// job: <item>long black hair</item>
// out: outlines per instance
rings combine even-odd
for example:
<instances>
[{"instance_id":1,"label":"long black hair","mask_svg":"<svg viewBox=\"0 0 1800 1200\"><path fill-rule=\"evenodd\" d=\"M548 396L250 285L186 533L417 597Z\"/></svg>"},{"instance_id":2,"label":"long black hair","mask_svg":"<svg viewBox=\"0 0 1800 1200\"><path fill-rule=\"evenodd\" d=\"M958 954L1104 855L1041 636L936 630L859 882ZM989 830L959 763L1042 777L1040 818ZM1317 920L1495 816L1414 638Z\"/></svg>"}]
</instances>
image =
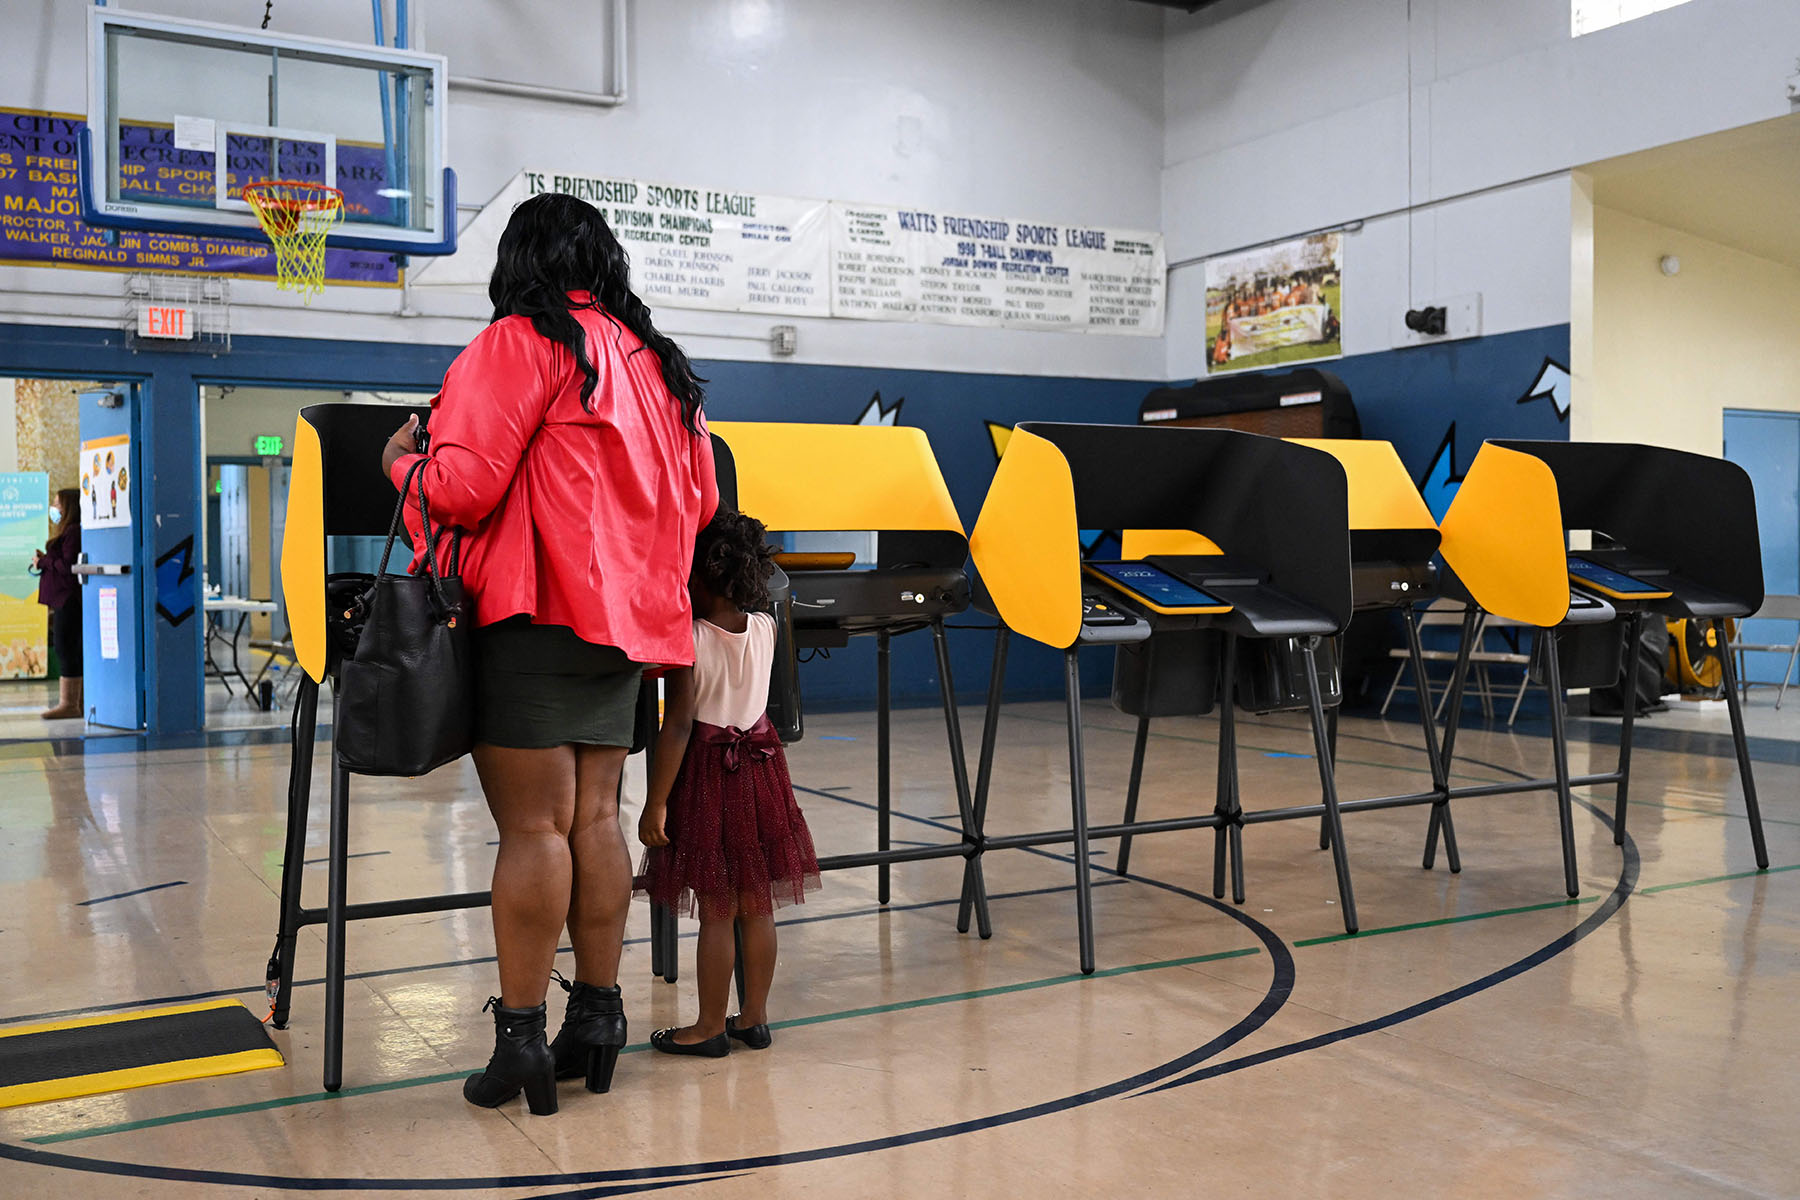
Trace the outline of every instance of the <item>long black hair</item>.
<instances>
[{"instance_id":1,"label":"long black hair","mask_svg":"<svg viewBox=\"0 0 1800 1200\"><path fill-rule=\"evenodd\" d=\"M741 610L750 611L766 606L771 599L768 584L773 564L773 550L767 543L767 530L762 522L743 513L721 507L707 526L697 534L693 572L696 578L714 593L725 598Z\"/></svg>"},{"instance_id":2,"label":"long black hair","mask_svg":"<svg viewBox=\"0 0 1800 1200\"><path fill-rule=\"evenodd\" d=\"M516 207L498 245L498 258L488 286L494 321L513 315L527 316L540 335L570 351L584 377L581 401L589 410L599 375L588 355L584 330L572 314L568 292L590 292L591 306L632 331L659 360L664 383L680 404L683 423L690 432L698 433L697 419L704 399L703 382L680 347L653 326L650 310L629 286L629 257L599 211L584 201L565 194L547 193L532 197Z\"/></svg>"}]
</instances>

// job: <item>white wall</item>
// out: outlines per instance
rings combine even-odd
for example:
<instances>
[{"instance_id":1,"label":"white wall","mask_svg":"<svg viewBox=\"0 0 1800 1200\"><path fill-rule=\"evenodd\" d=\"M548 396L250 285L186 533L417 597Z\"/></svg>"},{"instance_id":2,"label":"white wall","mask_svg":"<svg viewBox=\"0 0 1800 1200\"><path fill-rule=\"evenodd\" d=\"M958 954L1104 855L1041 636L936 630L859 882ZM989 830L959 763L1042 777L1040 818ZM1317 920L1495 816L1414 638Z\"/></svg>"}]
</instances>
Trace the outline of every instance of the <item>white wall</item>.
<instances>
[{"instance_id":1,"label":"white wall","mask_svg":"<svg viewBox=\"0 0 1800 1200\"><path fill-rule=\"evenodd\" d=\"M1230 0L1199 15L1166 17L1164 223L1171 263L1347 222L1367 222L1346 240L1345 353L1379 352L1396 344L1397 317L1408 307L1467 292L1483 294L1485 333L1531 328L1570 320L1570 167L1789 113L1784 84L1800 54L1800 4L1790 0L1705 0L1572 40L1567 0ZM1168 346L1172 378L1203 372L1201 269L1189 266L1172 274Z\"/></svg>"},{"instance_id":2,"label":"white wall","mask_svg":"<svg viewBox=\"0 0 1800 1200\"><path fill-rule=\"evenodd\" d=\"M451 92L449 155L466 202L483 203L527 163L805 196L938 205L1001 214L1149 229L1162 227L1162 16L1151 6L1107 0L633 0L629 104L608 110ZM1157 339L816 320L801 323L798 361L1098 377L1162 378L1165 354ZM262 283L233 284L234 333L454 343L473 337L487 313L480 296L338 288L306 309ZM79 113L85 108L85 5L75 0L9 0L0 47L0 105ZM110 273L0 267L0 321L117 323L123 279ZM766 359L763 339L772 319L664 309L659 318L701 357ZM341 34L355 7L341 0L306 5L276 4L275 27L292 32ZM259 13L241 0L136 0L134 7L243 23ZM589 37L580 13L598 20L603 4L516 0L533 15L565 14L571 39ZM438 0L424 22L428 46L450 9Z\"/></svg>"}]
</instances>

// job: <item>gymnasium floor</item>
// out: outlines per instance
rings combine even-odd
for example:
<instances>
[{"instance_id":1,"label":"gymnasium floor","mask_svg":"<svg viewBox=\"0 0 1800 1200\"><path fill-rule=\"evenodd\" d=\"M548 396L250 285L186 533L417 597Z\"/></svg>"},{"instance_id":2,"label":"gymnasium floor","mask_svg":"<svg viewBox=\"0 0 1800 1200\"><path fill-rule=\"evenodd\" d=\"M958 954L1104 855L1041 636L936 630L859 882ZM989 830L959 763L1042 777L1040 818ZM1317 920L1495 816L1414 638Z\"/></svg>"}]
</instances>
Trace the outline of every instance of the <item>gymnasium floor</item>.
<instances>
[{"instance_id":1,"label":"gymnasium floor","mask_svg":"<svg viewBox=\"0 0 1800 1200\"><path fill-rule=\"evenodd\" d=\"M949 861L896 867L892 909L875 908L873 871L831 874L813 902L784 914L775 1049L711 1062L642 1053L648 1032L692 1015L691 958L679 987L651 982L644 943L628 946L624 979L633 1042L609 1097L564 1084L557 1117L467 1107L457 1083L490 1049L491 934L483 911L352 925L345 1091L320 1092L322 937L304 934L293 1026L276 1035L288 1068L0 1111L0 1196L251 1196L292 1189L579 1198L668 1189L696 1197L993 1195L1650 1196L1793 1195L1800 1180L1794 999L1800 968L1800 814L1794 741L1756 740L1773 871L1755 875L1734 767L1715 735L1661 730L1651 721L1638 748L1627 844L1612 845L1609 789L1578 814L1582 896L1563 900L1553 805L1547 796L1465 801L1457 808L1464 872L1419 869L1422 809L1347 817L1363 935L1343 938L1330 865L1309 822L1247 828L1249 902L1239 911L1209 899L1211 832L1140 838L1126 880L1110 875L1114 844L1096 852L1099 973L1076 975L1070 862L1050 853L997 852L986 857L996 931L989 943L953 931L959 867ZM215 993L257 1005L275 923L287 750L276 732L242 745L83 754L46 743L0 746L0 936L6 1021ZM352 827L351 900L485 887L494 835L466 765L414 783L359 780ZM873 736L867 715L814 717L791 762L822 851L872 845ZM1014 705L1002 725L992 832L1067 825L1066 757L1059 706ZM937 712L897 714L896 839L942 839L953 807ZM1339 779L1345 797L1414 790L1423 776L1417 729L1399 707L1390 721L1345 719ZM1210 808L1215 724L1209 719L1156 723L1142 816ZM1296 720L1245 723L1242 790L1250 808L1317 797L1310 743ZM1522 724L1517 732L1464 731L1460 778L1491 781L1545 772L1549 743ZM1088 778L1097 818L1118 811L1131 745L1129 720L1101 702L1088 706ZM1609 769L1612 747L1579 742L1573 770ZM325 853L321 799L308 857Z\"/></svg>"}]
</instances>

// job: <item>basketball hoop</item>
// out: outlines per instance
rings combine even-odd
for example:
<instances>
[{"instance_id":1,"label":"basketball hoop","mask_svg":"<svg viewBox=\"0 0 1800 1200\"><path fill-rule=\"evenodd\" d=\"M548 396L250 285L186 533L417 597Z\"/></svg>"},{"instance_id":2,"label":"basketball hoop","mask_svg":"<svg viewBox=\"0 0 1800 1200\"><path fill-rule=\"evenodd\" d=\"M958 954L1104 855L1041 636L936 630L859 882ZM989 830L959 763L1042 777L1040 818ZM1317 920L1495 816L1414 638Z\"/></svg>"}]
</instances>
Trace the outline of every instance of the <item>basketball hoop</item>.
<instances>
[{"instance_id":1,"label":"basketball hoop","mask_svg":"<svg viewBox=\"0 0 1800 1200\"><path fill-rule=\"evenodd\" d=\"M344 197L339 189L316 183L286 180L265 180L245 185L242 198L250 205L275 249L278 288L300 292L307 303L324 288L326 237L342 216Z\"/></svg>"}]
</instances>

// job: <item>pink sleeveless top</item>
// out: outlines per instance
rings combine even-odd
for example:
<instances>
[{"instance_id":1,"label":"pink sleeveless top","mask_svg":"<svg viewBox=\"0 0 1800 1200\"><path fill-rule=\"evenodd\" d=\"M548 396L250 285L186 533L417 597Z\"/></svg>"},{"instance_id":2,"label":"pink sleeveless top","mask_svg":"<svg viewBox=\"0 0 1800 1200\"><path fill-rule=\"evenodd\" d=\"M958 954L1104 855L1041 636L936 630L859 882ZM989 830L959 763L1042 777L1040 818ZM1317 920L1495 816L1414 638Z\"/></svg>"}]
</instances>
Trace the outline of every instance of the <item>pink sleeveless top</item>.
<instances>
[{"instance_id":1,"label":"pink sleeveless top","mask_svg":"<svg viewBox=\"0 0 1800 1200\"><path fill-rule=\"evenodd\" d=\"M774 617L766 613L750 613L744 633L732 633L702 619L694 622L694 654L695 720L711 725L749 730L766 713L775 639Z\"/></svg>"}]
</instances>

